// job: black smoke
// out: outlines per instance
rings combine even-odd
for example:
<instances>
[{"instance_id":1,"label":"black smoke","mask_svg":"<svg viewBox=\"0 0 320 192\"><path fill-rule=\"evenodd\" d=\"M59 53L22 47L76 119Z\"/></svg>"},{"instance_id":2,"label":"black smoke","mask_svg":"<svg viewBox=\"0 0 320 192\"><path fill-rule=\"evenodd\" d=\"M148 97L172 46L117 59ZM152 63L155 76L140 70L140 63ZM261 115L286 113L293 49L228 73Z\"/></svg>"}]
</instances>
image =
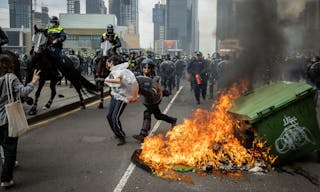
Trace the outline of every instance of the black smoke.
<instances>
[{"instance_id":1,"label":"black smoke","mask_svg":"<svg viewBox=\"0 0 320 192\"><path fill-rule=\"evenodd\" d=\"M314 53L317 53L319 46L320 34L318 29L312 26L308 26L308 21L302 18L307 14L309 18L317 18L316 11L312 9L315 5L316 0L300 0L296 5L290 0L234 0L232 13L234 18L233 25L233 38L238 39L240 46L239 57L232 63L226 66L223 75L219 82L223 87L229 87L235 82L242 80L246 80L252 88L274 81L282 80L289 81L293 80L296 81L300 77L294 77L302 74L305 63L306 51Z\"/></svg>"},{"instance_id":2,"label":"black smoke","mask_svg":"<svg viewBox=\"0 0 320 192\"><path fill-rule=\"evenodd\" d=\"M240 46L240 55L236 60L227 67L227 72L224 77L224 80L220 81L222 83L227 87L231 86L231 84L240 80L245 80L249 83L250 87L255 87L274 79L279 79L278 68L279 62L284 56L284 49L286 45L286 40L279 25L277 17L277 4L276 0L246 0L244 1L235 1L235 12L234 12L236 20L234 28L235 28L235 37L239 40Z\"/></svg>"}]
</instances>

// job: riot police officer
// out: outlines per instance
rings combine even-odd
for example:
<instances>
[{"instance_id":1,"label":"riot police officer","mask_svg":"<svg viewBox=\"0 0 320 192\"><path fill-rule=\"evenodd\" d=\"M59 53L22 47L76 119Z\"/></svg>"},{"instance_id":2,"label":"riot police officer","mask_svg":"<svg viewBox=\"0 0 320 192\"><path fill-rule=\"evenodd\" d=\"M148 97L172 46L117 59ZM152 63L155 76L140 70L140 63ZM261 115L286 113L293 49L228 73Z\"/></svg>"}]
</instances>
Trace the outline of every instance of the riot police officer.
<instances>
[{"instance_id":1,"label":"riot police officer","mask_svg":"<svg viewBox=\"0 0 320 192\"><path fill-rule=\"evenodd\" d=\"M162 99L163 93L161 87L158 82L151 78L147 76L138 76L137 79L139 86L139 94L143 96L144 96L144 100L143 104L145 105L146 109L144 112L143 121L142 127L139 135L133 135L133 139L134 138L142 143L144 139L148 134L151 128L151 115L153 114L157 120L162 120L167 122L171 124L172 127L176 126L177 118L171 117L165 114L163 114L160 110L159 105Z\"/></svg>"},{"instance_id":2,"label":"riot police officer","mask_svg":"<svg viewBox=\"0 0 320 192\"><path fill-rule=\"evenodd\" d=\"M185 61L180 58L180 56L176 56L175 67L176 76L175 74L176 80L176 90L178 90L180 86L180 81L182 77L184 74L184 72L186 65Z\"/></svg>"},{"instance_id":3,"label":"riot police officer","mask_svg":"<svg viewBox=\"0 0 320 192\"><path fill-rule=\"evenodd\" d=\"M170 56L169 53L166 57L166 61L165 59L160 65L160 70L159 68L161 80L161 84L164 89L169 91L170 95L175 85L175 67L174 63L170 60Z\"/></svg>"},{"instance_id":4,"label":"riot police officer","mask_svg":"<svg viewBox=\"0 0 320 192\"><path fill-rule=\"evenodd\" d=\"M146 76L151 78L154 79L156 78L157 81L159 81L159 77L156 76L155 67L154 61L152 59L148 58L147 58L143 60L141 64L142 70L141 69L142 73L141 75L144 76Z\"/></svg>"},{"instance_id":5,"label":"riot police officer","mask_svg":"<svg viewBox=\"0 0 320 192\"><path fill-rule=\"evenodd\" d=\"M207 85L209 69L207 61L204 58L203 60L202 54L200 51L196 51L194 57L195 55L195 59L190 62L187 68L187 71L190 75L190 81L193 87L194 93L197 103L198 104L200 104L200 93L201 91L202 98L206 100Z\"/></svg>"},{"instance_id":6,"label":"riot police officer","mask_svg":"<svg viewBox=\"0 0 320 192\"><path fill-rule=\"evenodd\" d=\"M214 52L212 56L212 60L209 63L209 77L208 81L209 85L209 93L210 99L213 99L214 95L214 85L216 84L218 76L218 65L222 59L221 58L220 54L218 52Z\"/></svg>"}]
</instances>

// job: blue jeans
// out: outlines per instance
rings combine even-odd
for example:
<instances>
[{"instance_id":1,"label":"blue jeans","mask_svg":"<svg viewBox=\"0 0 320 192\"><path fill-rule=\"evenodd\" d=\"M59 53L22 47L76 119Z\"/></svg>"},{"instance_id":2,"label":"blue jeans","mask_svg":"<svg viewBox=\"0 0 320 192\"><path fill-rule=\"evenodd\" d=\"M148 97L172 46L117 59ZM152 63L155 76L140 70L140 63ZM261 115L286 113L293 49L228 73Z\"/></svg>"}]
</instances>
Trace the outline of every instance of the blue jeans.
<instances>
[{"instance_id":1,"label":"blue jeans","mask_svg":"<svg viewBox=\"0 0 320 192\"><path fill-rule=\"evenodd\" d=\"M109 110L107 116L108 121L111 128L113 132L117 138L122 139L125 137L125 134L123 130L122 131L122 126L120 121L120 117L122 114L127 104L126 102L119 100L114 99L114 97L112 96L110 101Z\"/></svg>"},{"instance_id":2,"label":"blue jeans","mask_svg":"<svg viewBox=\"0 0 320 192\"><path fill-rule=\"evenodd\" d=\"M16 159L17 149L18 138L16 138L8 137L8 124L0 126L0 144L2 145L4 153L4 162L2 165L1 182L8 182L12 180L13 176L13 171L15 164Z\"/></svg>"}]
</instances>

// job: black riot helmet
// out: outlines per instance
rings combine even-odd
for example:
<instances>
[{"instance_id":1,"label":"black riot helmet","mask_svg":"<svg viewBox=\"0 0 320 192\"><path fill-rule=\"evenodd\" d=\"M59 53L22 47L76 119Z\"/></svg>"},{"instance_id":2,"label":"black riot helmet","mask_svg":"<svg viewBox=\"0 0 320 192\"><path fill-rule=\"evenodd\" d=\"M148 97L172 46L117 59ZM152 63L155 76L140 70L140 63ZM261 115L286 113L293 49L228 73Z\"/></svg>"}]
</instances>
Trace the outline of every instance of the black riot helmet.
<instances>
[{"instance_id":1,"label":"black riot helmet","mask_svg":"<svg viewBox=\"0 0 320 192\"><path fill-rule=\"evenodd\" d=\"M152 70L153 70L155 65L152 59L148 58L145 58L142 62L142 67L144 68L148 68Z\"/></svg>"},{"instance_id":2,"label":"black riot helmet","mask_svg":"<svg viewBox=\"0 0 320 192\"><path fill-rule=\"evenodd\" d=\"M107 34L112 35L114 32L114 28L112 24L109 24L107 27Z\"/></svg>"},{"instance_id":3,"label":"black riot helmet","mask_svg":"<svg viewBox=\"0 0 320 192\"><path fill-rule=\"evenodd\" d=\"M54 16L52 16L49 21L50 25L54 27L55 27L59 25L59 21L58 17Z\"/></svg>"}]
</instances>

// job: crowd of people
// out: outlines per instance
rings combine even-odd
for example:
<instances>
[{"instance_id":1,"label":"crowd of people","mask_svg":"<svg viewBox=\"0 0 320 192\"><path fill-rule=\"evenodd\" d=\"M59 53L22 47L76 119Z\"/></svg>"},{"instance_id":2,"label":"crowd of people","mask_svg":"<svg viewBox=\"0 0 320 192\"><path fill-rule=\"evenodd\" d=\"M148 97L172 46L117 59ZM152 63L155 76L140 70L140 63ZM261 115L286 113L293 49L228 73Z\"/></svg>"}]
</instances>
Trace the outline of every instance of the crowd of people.
<instances>
[{"instance_id":1,"label":"crowd of people","mask_svg":"<svg viewBox=\"0 0 320 192\"><path fill-rule=\"evenodd\" d=\"M197 50L189 57L178 54L174 55L169 54L158 56L149 51L144 55L134 51L127 53L120 52L121 44L119 36L115 33L113 25L108 25L106 32L101 35L101 43L105 43L105 49L97 49L92 57L88 57L84 58L73 49L69 49L64 54L63 47L63 42L67 39L63 27L59 25L59 21L57 17L50 18L50 26L42 30L47 30L48 34L53 40L54 54L58 62L63 62L62 55L65 54L72 60L75 69L80 71L85 75L93 75L95 80L101 79L101 74L99 74L99 67L102 61L106 61L103 64L109 71L106 77L103 77L103 83L111 89L110 93L111 97L106 118L114 137L118 139L118 146L126 144L126 137L125 130L121 124L120 118L128 103L136 102L139 94L144 97L143 104L145 108L142 125L139 133L132 137L140 142L150 134L152 113L157 120L162 120L168 123L173 127L176 125L178 119L162 113L159 106L163 97L169 96L180 89L181 85L180 81L184 78L190 82L190 90L193 92L196 104L201 104L201 100L214 99L216 95L215 88L227 65L229 59L227 55L221 55L218 53L214 53L205 58L201 51ZM36 83L39 79L39 71L35 71L31 82L25 86L20 81L13 73L13 64L9 57L1 55L0 60L0 143L4 150L4 162L2 166L1 183L1 187L9 188L14 185L13 178L13 168L16 160L17 142L18 138L8 138L8 124L4 106L7 102L7 92L5 86L2 86L5 75L11 74L12 85L15 93L26 95L32 91ZM27 54L23 54L19 57L21 70L21 80L26 81L27 67L28 58ZM0 45L1 45L8 43L8 39L0 27ZM319 87L320 83L312 76L311 81ZM316 75L320 71L317 67L311 68ZM57 78L60 78L60 73L57 68ZM310 62L310 64L320 61L319 57L318 60ZM1 46L0 47L0 54L2 53Z\"/></svg>"}]
</instances>

